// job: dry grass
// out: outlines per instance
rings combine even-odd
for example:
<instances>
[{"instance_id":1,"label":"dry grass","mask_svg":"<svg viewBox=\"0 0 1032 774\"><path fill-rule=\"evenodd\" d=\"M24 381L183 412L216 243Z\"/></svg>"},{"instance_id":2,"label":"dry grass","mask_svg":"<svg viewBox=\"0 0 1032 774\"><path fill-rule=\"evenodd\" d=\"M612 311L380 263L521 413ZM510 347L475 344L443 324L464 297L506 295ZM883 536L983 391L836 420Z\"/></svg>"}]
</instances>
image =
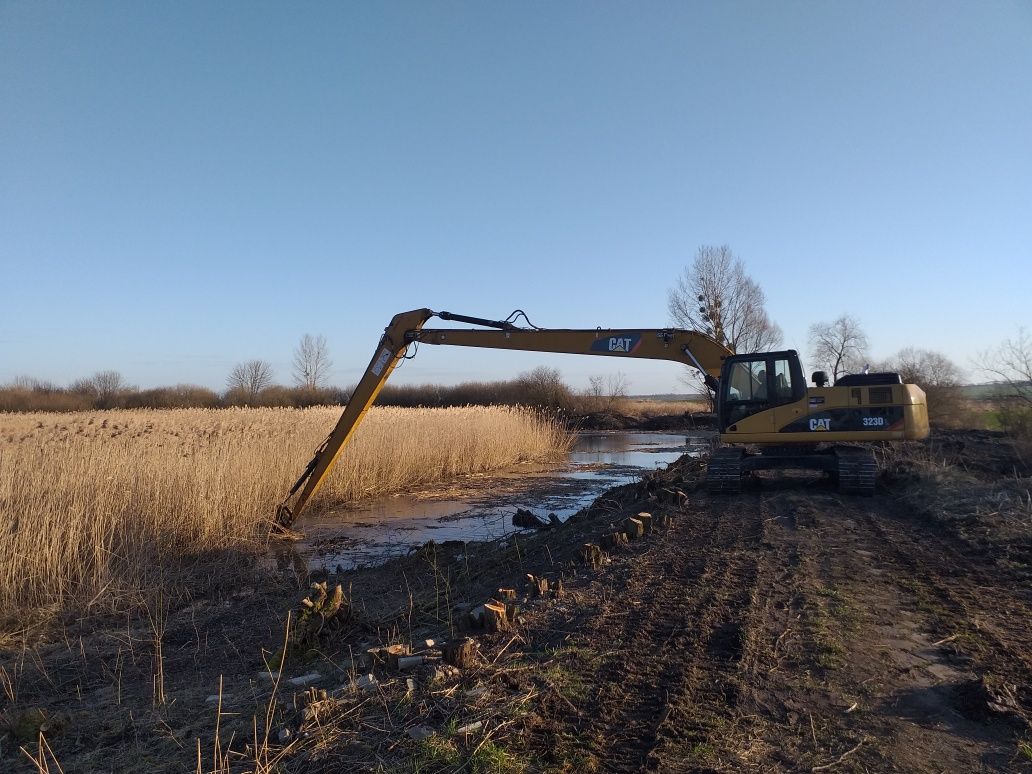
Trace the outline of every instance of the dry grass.
<instances>
[{"instance_id":1,"label":"dry grass","mask_svg":"<svg viewBox=\"0 0 1032 774\"><path fill-rule=\"evenodd\" d=\"M621 411L631 416L642 417L660 416L691 413L704 413L710 411L710 405L705 401L671 400L660 400L644 398L625 398L618 401Z\"/></svg>"},{"instance_id":2,"label":"dry grass","mask_svg":"<svg viewBox=\"0 0 1032 774\"><path fill-rule=\"evenodd\" d=\"M0 603L6 611L47 606L111 609L112 605L135 604L147 590L160 585L173 592L230 573L262 548L275 506L336 421L338 408L305 409L146 410L56 414L0 415L0 530L7 532L0 544ZM318 509L528 461L555 459L567 450L570 438L558 427L522 409L469 407L446 409L373 408L311 507Z\"/></svg>"}]
</instances>

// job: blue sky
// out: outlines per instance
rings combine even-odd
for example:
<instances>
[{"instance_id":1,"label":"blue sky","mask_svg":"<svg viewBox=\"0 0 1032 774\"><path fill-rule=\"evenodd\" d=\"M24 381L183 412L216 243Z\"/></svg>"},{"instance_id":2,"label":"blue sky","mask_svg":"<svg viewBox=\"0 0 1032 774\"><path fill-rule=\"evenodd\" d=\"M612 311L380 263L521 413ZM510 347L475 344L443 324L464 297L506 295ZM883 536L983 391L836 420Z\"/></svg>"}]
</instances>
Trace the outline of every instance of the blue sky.
<instances>
[{"instance_id":1,"label":"blue sky","mask_svg":"<svg viewBox=\"0 0 1032 774\"><path fill-rule=\"evenodd\" d=\"M428 3L0 3L0 383L23 374L60 382L112 368L140 387L188 381L221 388L232 364L248 358L268 359L287 383L292 349L304 332L327 336L339 385L353 383L369 360L380 332L394 312L422 307L499 318L518 306L545 327L660 327L668 324L666 292L702 244L729 244L767 293L769 314L785 329L786 345L805 351L807 326L847 312L861 318L877 358L909 345L944 351L977 380L971 358L1032 322L1032 5L1026 2ZM504 378L542 363L558 367L575 386L612 369L628 374L633 392L680 391L682 374L674 364L425 348L394 377L399 383Z\"/></svg>"}]
</instances>

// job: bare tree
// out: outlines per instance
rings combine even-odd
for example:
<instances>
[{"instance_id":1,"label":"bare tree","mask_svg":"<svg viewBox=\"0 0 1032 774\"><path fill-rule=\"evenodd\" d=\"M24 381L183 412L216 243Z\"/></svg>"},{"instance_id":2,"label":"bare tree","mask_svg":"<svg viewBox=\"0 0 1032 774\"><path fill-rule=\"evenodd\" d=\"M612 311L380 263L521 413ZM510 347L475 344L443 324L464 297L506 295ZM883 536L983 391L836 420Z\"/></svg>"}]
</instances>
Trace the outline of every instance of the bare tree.
<instances>
[{"instance_id":1,"label":"bare tree","mask_svg":"<svg viewBox=\"0 0 1032 774\"><path fill-rule=\"evenodd\" d=\"M727 245L719 246L700 246L693 263L685 268L675 287L668 291L668 310L674 326L707 333L736 352L747 353L773 350L782 343L782 330L769 317L765 309L765 296L759 285L746 274L744 265ZM691 369L688 381L692 384L703 381L701 374ZM706 385L711 404L715 407L715 393Z\"/></svg>"},{"instance_id":2,"label":"bare tree","mask_svg":"<svg viewBox=\"0 0 1032 774\"><path fill-rule=\"evenodd\" d=\"M248 403L255 403L261 391L271 385L273 373L271 365L264 360L254 359L239 363L233 367L227 379L227 387L230 392L239 392L244 396Z\"/></svg>"},{"instance_id":3,"label":"bare tree","mask_svg":"<svg viewBox=\"0 0 1032 774\"><path fill-rule=\"evenodd\" d=\"M771 321L765 309L765 296L759 285L746 274L742 261L736 257L727 245L718 247L701 245L692 264L685 268L675 287L668 292L668 308L671 319L676 326L710 333L714 338L737 352L747 353L772 350L782 343L782 332L779 326Z\"/></svg>"},{"instance_id":4,"label":"bare tree","mask_svg":"<svg viewBox=\"0 0 1032 774\"><path fill-rule=\"evenodd\" d=\"M996 349L980 354L978 364L981 369L1008 387L1007 397L1015 398L1032 406L1032 338L1022 327L1015 338L1006 340Z\"/></svg>"},{"instance_id":5,"label":"bare tree","mask_svg":"<svg viewBox=\"0 0 1032 774\"><path fill-rule=\"evenodd\" d=\"M592 411L604 412L613 410L619 401L626 398L629 382L627 376L620 371L614 374L589 376L589 388L584 392Z\"/></svg>"},{"instance_id":6,"label":"bare tree","mask_svg":"<svg viewBox=\"0 0 1032 774\"><path fill-rule=\"evenodd\" d=\"M295 382L298 386L310 390L315 390L325 386L332 363L330 359L327 343L324 335L314 336L306 333L302 338L294 352L293 365L293 371Z\"/></svg>"},{"instance_id":7,"label":"bare tree","mask_svg":"<svg viewBox=\"0 0 1032 774\"><path fill-rule=\"evenodd\" d=\"M834 381L841 375L859 370L865 360L868 343L867 337L858 320L850 315L843 315L832 322L815 323L809 328L810 352L814 367L831 373Z\"/></svg>"},{"instance_id":8,"label":"bare tree","mask_svg":"<svg viewBox=\"0 0 1032 774\"><path fill-rule=\"evenodd\" d=\"M572 405L572 394L569 388L563 381L560 371L554 368L543 366L539 366L530 371L520 374L516 379L517 388L521 401L539 408L554 410L566 410Z\"/></svg>"},{"instance_id":9,"label":"bare tree","mask_svg":"<svg viewBox=\"0 0 1032 774\"><path fill-rule=\"evenodd\" d=\"M127 384L119 372L112 370L108 370L95 373L92 377L77 380L70 385L70 391L89 396L95 408L100 409L114 408L122 394L137 389Z\"/></svg>"}]
</instances>

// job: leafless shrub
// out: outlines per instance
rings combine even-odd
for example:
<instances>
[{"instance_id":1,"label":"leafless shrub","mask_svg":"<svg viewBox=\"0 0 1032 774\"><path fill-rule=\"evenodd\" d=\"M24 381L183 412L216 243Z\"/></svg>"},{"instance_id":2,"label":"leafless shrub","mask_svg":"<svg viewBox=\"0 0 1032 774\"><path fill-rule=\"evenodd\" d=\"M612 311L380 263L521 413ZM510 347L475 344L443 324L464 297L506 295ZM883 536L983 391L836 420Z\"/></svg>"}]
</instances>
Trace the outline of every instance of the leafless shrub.
<instances>
[{"instance_id":1,"label":"leafless shrub","mask_svg":"<svg viewBox=\"0 0 1032 774\"><path fill-rule=\"evenodd\" d=\"M379 393L376 405L407 407L429 407L521 405L548 410L570 410L577 402L572 390L563 382L559 371L553 368L540 367L519 376L515 379L488 382L478 381L466 382L452 386L428 384L420 385L388 385Z\"/></svg>"},{"instance_id":2,"label":"leafless shrub","mask_svg":"<svg viewBox=\"0 0 1032 774\"><path fill-rule=\"evenodd\" d=\"M981 354L978 363L979 367L993 378L999 381L1005 389L1001 391L1003 397L1011 397L1032 408L1032 338L1023 327L1015 337L1004 341L999 347Z\"/></svg>"},{"instance_id":3,"label":"leafless shrub","mask_svg":"<svg viewBox=\"0 0 1032 774\"><path fill-rule=\"evenodd\" d=\"M978 367L998 383L998 415L1001 427L1016 439L1024 454L1032 457L1032 337L1022 327L1015 337L1007 339L997 348L983 353L978 358Z\"/></svg>"},{"instance_id":4,"label":"leafless shrub","mask_svg":"<svg viewBox=\"0 0 1032 774\"><path fill-rule=\"evenodd\" d=\"M168 387L160 387L143 390L133 393L125 399L125 408L148 408L159 409L182 408L214 408L220 405L220 396L213 390L199 385L185 384L180 384Z\"/></svg>"},{"instance_id":5,"label":"leafless shrub","mask_svg":"<svg viewBox=\"0 0 1032 774\"><path fill-rule=\"evenodd\" d=\"M77 380L69 387L70 391L84 396L88 396L93 408L102 410L124 406L126 397L131 393L136 391L135 387L127 384L119 372L112 370L104 370L96 373L90 377Z\"/></svg>"},{"instance_id":6,"label":"leafless shrub","mask_svg":"<svg viewBox=\"0 0 1032 774\"><path fill-rule=\"evenodd\" d=\"M621 371L612 374L589 376L589 386L582 395L582 408L589 412L603 412L614 411L621 402L627 397L628 379Z\"/></svg>"}]
</instances>

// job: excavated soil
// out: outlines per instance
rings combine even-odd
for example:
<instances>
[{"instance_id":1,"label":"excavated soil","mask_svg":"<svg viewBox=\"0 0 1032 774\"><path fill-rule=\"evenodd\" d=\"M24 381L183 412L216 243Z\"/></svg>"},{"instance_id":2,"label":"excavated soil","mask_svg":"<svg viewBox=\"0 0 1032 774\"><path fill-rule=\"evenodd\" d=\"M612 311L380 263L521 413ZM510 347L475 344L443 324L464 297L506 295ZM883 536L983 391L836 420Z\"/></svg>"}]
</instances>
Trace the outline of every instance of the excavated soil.
<instances>
[{"instance_id":1,"label":"excavated soil","mask_svg":"<svg viewBox=\"0 0 1032 774\"><path fill-rule=\"evenodd\" d=\"M41 706L64 725L48 740L67 771L94 769L109 760L106 770L194 770L198 770L249 771L331 772L335 771L902 772L1032 771L1032 483L1028 469L1002 436L950 432L896 451L882 449L880 493L872 498L841 497L828 480L808 475L763 475L737 496L708 496L699 487L700 463L687 458L634 484L610 491L560 528L499 543L432 545L383 567L328 577L345 586L352 612L305 653L292 652L277 690L255 677L283 637L285 614L309 579L285 573L254 592L172 613L163 641L170 703L153 710L153 673L143 644L115 668L115 643L147 639L126 624L32 650L19 683L18 707ZM479 663L462 671L443 667L436 648L423 649L424 661L404 673L370 663L363 653L376 645L464 635L479 642ZM643 510L672 522L613 550L598 569L581 564L578 551ZM468 608L497 595L499 587L516 588L519 612L511 628L501 632L462 631ZM90 665L89 647L109 641L107 655L74 679L60 652ZM550 578L553 590L536 597L528 592L525 573ZM0 764L32 770L7 744ZM221 714L211 700L221 678L227 697ZM372 690L356 687L356 676L370 672L377 681ZM309 686L290 688L287 678L315 674Z\"/></svg>"}]
</instances>

